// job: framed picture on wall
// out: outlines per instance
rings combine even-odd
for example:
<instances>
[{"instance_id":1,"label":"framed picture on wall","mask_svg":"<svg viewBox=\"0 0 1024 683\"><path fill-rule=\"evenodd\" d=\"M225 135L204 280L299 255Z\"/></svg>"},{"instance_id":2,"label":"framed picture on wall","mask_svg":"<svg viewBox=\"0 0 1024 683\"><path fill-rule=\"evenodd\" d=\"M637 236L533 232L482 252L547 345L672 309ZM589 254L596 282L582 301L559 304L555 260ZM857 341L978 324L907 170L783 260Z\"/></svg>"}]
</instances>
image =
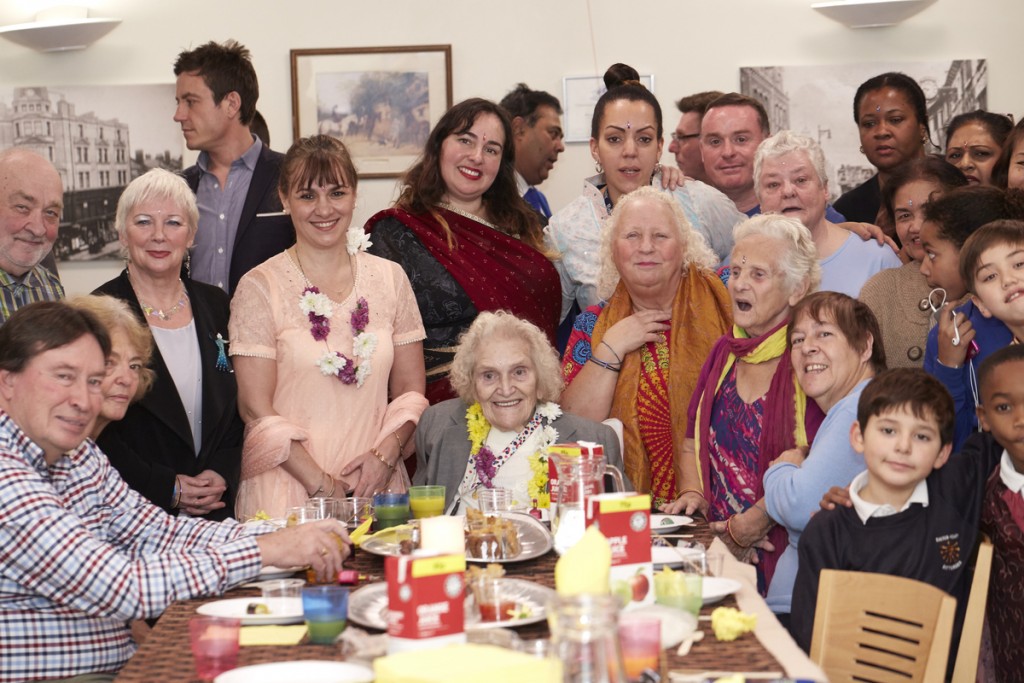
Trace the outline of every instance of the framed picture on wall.
<instances>
[{"instance_id":1,"label":"framed picture on wall","mask_svg":"<svg viewBox=\"0 0 1024 683\"><path fill-rule=\"evenodd\" d=\"M565 130L564 142L589 142L591 135L591 123L594 109L599 99L607 90L601 76L563 77L563 105ZM640 75L640 82L653 93L654 89L654 75Z\"/></svg>"},{"instance_id":2,"label":"framed picture on wall","mask_svg":"<svg viewBox=\"0 0 1024 683\"><path fill-rule=\"evenodd\" d=\"M298 49L290 51L293 113L293 134L296 139L316 134L330 135L343 141L349 150L360 178L392 178L400 176L415 160L422 151L430 130L452 104L451 45L421 45L359 48Z\"/></svg>"}]
</instances>

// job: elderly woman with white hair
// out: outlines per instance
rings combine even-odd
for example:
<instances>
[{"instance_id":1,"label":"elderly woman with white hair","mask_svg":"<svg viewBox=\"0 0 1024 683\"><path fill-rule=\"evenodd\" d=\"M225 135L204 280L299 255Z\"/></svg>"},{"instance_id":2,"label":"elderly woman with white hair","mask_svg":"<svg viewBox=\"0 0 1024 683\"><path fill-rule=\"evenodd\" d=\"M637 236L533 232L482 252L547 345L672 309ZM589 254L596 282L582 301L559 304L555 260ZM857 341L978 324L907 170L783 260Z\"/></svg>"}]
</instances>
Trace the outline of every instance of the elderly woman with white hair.
<instances>
[{"instance_id":1,"label":"elderly woman with white hair","mask_svg":"<svg viewBox=\"0 0 1024 683\"><path fill-rule=\"evenodd\" d=\"M597 421L613 417L623 421L625 472L639 491L651 494L656 507L672 502L680 495L676 465L682 450L684 434L676 426L683 425L702 364L717 339L729 330L732 323L727 292L712 269L718 260L701 234L694 231L675 198L648 185L621 197L603 229L601 243L602 270L597 293L607 302L587 308L577 319L563 358L563 372L568 384L562 396L564 409Z\"/></svg>"},{"instance_id":2,"label":"elderly woman with white hair","mask_svg":"<svg viewBox=\"0 0 1024 683\"><path fill-rule=\"evenodd\" d=\"M900 258L887 246L873 241L864 241L854 234L827 220L825 215L829 194L824 154L820 146L813 139L787 131L782 131L759 144L754 161L755 188L763 213L775 213L799 219L810 231L821 267L821 290L841 292L856 298L865 282L880 270L901 266Z\"/></svg>"},{"instance_id":3,"label":"elderly woman with white hair","mask_svg":"<svg viewBox=\"0 0 1024 683\"><path fill-rule=\"evenodd\" d=\"M792 306L817 288L821 276L815 247L808 229L797 220L767 213L750 219L736 227L728 288L732 301L733 329L716 342L702 369L690 408L681 461L682 480L680 496L665 509L670 512L703 513L737 557L757 563L759 584L763 591L786 544L785 530L775 525L765 511L762 477L770 462L790 448L808 446L825 415L806 396L797 382L785 343Z\"/></svg>"},{"instance_id":4,"label":"elderly woman with white hair","mask_svg":"<svg viewBox=\"0 0 1024 683\"><path fill-rule=\"evenodd\" d=\"M557 354L541 328L506 311L482 312L460 338L449 375L452 386L459 397L429 407L421 417L415 436L417 465L413 483L446 486L446 510L454 512L463 504L476 508L475 498L480 488L501 487L511 489L514 508L546 507L547 472L545 448L552 443L587 441L603 444L607 462L621 469L622 459L617 435L611 427L564 413L557 403L562 386Z\"/></svg>"},{"instance_id":5,"label":"elderly woman with white hair","mask_svg":"<svg viewBox=\"0 0 1024 683\"><path fill-rule=\"evenodd\" d=\"M131 182L118 200L115 223L127 265L120 275L94 291L125 301L139 320L150 328L156 345L150 365L156 376L151 391L127 409L123 419L109 423L97 442L114 463L132 463L118 469L127 483L166 511L222 520L231 514L238 482L243 429L237 406L237 384L225 352L229 311L229 298L220 288L181 278L182 266L199 224L195 196L180 176L155 168Z\"/></svg>"}]
</instances>

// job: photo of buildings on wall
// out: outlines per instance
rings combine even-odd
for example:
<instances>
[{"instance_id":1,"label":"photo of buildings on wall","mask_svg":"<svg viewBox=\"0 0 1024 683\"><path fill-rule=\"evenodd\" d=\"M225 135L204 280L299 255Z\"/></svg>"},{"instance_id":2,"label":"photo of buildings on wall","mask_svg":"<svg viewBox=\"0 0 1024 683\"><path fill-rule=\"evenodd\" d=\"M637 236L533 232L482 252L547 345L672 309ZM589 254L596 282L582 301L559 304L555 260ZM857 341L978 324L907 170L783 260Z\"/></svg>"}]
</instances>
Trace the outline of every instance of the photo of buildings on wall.
<instances>
[{"instance_id":1,"label":"photo of buildings on wall","mask_svg":"<svg viewBox=\"0 0 1024 683\"><path fill-rule=\"evenodd\" d=\"M744 67L740 69L741 93L758 98L768 111L772 133L787 129L816 139L824 150L828 168L830 193L833 199L858 186L875 174L876 170L859 150L860 142L853 111L853 101L858 86L873 76L890 71L902 72L914 78L921 86L926 98L930 133L929 152L942 153L945 143L945 128L952 118L961 113L987 108L987 63L982 59L924 63L872 63L820 66L790 66Z\"/></svg>"},{"instance_id":2,"label":"photo of buildings on wall","mask_svg":"<svg viewBox=\"0 0 1024 683\"><path fill-rule=\"evenodd\" d=\"M37 86L0 88L0 148L26 147L49 159L60 173L64 189L64 209L54 254L58 261L79 261L103 258L119 258L119 247L114 221L116 205L122 191L131 180L157 166L176 172L181 170L183 141L178 124L173 121L175 88L173 84L160 85L88 86L61 87Z\"/></svg>"}]
</instances>

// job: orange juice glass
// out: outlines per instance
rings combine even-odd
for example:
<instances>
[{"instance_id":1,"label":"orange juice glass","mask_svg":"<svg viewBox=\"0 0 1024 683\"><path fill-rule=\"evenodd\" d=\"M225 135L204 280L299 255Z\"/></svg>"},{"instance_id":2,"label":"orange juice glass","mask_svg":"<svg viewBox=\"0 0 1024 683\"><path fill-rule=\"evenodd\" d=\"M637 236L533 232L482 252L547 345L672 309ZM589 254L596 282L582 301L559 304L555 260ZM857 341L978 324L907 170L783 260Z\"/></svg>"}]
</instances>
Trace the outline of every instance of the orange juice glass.
<instances>
[{"instance_id":1,"label":"orange juice glass","mask_svg":"<svg viewBox=\"0 0 1024 683\"><path fill-rule=\"evenodd\" d=\"M433 517L443 515L445 499L445 485L425 485L423 486L413 486L409 488L409 503L413 518Z\"/></svg>"}]
</instances>

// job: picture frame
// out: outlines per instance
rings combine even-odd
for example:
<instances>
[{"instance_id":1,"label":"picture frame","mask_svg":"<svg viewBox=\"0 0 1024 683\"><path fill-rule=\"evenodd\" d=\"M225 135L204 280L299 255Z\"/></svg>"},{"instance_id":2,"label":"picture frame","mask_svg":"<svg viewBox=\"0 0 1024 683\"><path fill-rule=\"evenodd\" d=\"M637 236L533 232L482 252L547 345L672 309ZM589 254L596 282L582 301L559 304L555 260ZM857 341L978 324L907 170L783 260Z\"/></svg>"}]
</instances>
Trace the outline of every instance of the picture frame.
<instances>
[{"instance_id":1,"label":"picture frame","mask_svg":"<svg viewBox=\"0 0 1024 683\"><path fill-rule=\"evenodd\" d=\"M563 78L563 118L565 126L564 143L588 142L591 138L591 123L594 109L599 99L607 90L602 76L572 76ZM654 89L654 75L640 75L640 82L653 93Z\"/></svg>"},{"instance_id":2,"label":"picture frame","mask_svg":"<svg viewBox=\"0 0 1024 683\"><path fill-rule=\"evenodd\" d=\"M290 51L292 91L292 118L294 139L317 134L328 134L345 142L355 164L359 178L397 178L421 155L430 131L452 104L451 45L415 45L406 46L310 49L294 49Z\"/></svg>"}]
</instances>

